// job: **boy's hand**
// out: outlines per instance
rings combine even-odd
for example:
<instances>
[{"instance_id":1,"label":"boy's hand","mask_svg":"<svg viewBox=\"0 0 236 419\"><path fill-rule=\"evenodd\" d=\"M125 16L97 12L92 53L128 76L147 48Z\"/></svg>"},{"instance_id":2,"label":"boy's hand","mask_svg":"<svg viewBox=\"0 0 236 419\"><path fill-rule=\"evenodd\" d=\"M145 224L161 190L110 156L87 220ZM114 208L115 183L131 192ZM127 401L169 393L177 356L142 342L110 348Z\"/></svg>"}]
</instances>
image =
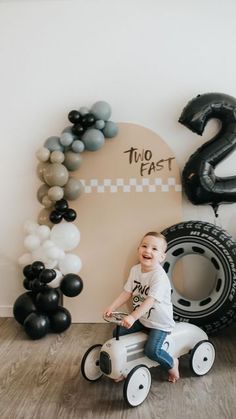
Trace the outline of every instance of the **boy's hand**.
<instances>
[{"instance_id":1,"label":"boy's hand","mask_svg":"<svg viewBox=\"0 0 236 419\"><path fill-rule=\"evenodd\" d=\"M121 323L121 325L128 329L131 328L131 327L135 321L135 318L131 315L127 315L129 316L124 317Z\"/></svg>"},{"instance_id":2,"label":"boy's hand","mask_svg":"<svg viewBox=\"0 0 236 419\"><path fill-rule=\"evenodd\" d=\"M104 316L108 317L111 317L112 313L112 311L109 307L104 311L103 316L106 317Z\"/></svg>"}]
</instances>

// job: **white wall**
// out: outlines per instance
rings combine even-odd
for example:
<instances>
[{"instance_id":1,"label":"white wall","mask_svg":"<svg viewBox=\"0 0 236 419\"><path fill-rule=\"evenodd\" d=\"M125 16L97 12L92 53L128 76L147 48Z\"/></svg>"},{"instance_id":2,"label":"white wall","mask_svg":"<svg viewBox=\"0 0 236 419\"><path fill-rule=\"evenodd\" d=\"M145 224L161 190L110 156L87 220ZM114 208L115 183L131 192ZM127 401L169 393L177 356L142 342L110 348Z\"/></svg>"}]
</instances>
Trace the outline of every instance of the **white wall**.
<instances>
[{"instance_id":1,"label":"white wall","mask_svg":"<svg viewBox=\"0 0 236 419\"><path fill-rule=\"evenodd\" d=\"M203 137L197 136L178 123L178 117L188 101L199 93L220 92L236 96L235 59L236 28L235 24L236 4L234 0L223 2L215 0L119 0L15 0L0 1L0 115L1 161L0 168L1 190L0 220L1 230L0 271L0 315L11 315L11 308L17 296L22 292L22 277L16 261L23 252L23 224L26 219L36 220L40 207L36 199L36 193L39 183L37 178L35 153L47 137L59 134L68 123L67 114L71 109L90 105L98 100L107 100L113 107L112 119L116 121L133 122L147 127L158 133L174 151L181 169L192 153L215 132L217 125L213 121L208 124ZM195 207L184 199L184 218L214 222L213 211L207 206ZM220 219L216 222L236 237L235 204L220 206ZM217 173L224 176L235 174L235 153L217 169Z\"/></svg>"}]
</instances>

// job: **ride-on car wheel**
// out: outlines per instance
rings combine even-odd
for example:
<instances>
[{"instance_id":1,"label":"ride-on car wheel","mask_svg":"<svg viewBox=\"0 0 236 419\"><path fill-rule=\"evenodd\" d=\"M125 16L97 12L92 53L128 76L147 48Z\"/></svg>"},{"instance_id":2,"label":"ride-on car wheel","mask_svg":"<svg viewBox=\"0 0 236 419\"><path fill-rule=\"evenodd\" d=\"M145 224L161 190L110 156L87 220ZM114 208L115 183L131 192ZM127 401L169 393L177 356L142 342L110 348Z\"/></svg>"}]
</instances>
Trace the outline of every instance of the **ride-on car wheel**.
<instances>
[{"instance_id":1,"label":"ride-on car wheel","mask_svg":"<svg viewBox=\"0 0 236 419\"><path fill-rule=\"evenodd\" d=\"M151 384L151 375L149 369L144 365L138 365L131 370L125 380L123 389L123 393L125 401L132 407L140 405L146 398L149 392Z\"/></svg>"},{"instance_id":2,"label":"ride-on car wheel","mask_svg":"<svg viewBox=\"0 0 236 419\"><path fill-rule=\"evenodd\" d=\"M192 370L196 375L201 376L206 374L212 367L214 363L215 357L215 349L213 344L207 340L205 340L197 343L191 352L190 365Z\"/></svg>"},{"instance_id":3,"label":"ride-on car wheel","mask_svg":"<svg viewBox=\"0 0 236 419\"><path fill-rule=\"evenodd\" d=\"M84 355L82 359L81 366L81 370L83 377L89 381L96 381L100 379L103 375L102 371L101 373L99 362L100 352L102 345L100 344L96 344L89 348Z\"/></svg>"}]
</instances>

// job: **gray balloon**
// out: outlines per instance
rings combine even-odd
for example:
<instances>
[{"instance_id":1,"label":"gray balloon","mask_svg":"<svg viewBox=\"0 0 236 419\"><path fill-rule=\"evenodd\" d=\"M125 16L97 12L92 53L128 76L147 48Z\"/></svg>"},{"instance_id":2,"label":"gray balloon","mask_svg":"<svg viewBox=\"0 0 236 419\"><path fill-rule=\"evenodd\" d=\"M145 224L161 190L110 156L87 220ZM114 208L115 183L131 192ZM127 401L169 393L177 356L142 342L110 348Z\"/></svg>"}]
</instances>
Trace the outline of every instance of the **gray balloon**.
<instances>
[{"instance_id":1,"label":"gray balloon","mask_svg":"<svg viewBox=\"0 0 236 419\"><path fill-rule=\"evenodd\" d=\"M44 178L44 173L46 169L50 163L41 162L37 165L36 170L36 172L39 179L43 182L45 181Z\"/></svg>"},{"instance_id":2,"label":"gray balloon","mask_svg":"<svg viewBox=\"0 0 236 419\"><path fill-rule=\"evenodd\" d=\"M49 188L49 186L44 183L45 184L42 184L39 188L37 192L37 198L40 203L42 203L42 199L43 199L45 195L47 195Z\"/></svg>"},{"instance_id":3,"label":"gray balloon","mask_svg":"<svg viewBox=\"0 0 236 419\"><path fill-rule=\"evenodd\" d=\"M82 141L84 142L86 150L92 151L96 151L101 148L104 144L105 143L105 139L103 133L100 131L94 128L91 128L86 130L82 137Z\"/></svg>"},{"instance_id":4,"label":"gray balloon","mask_svg":"<svg viewBox=\"0 0 236 419\"><path fill-rule=\"evenodd\" d=\"M118 128L117 124L116 124L112 121L107 121L103 130L103 133L106 138L111 138L117 135L118 133Z\"/></svg>"},{"instance_id":5,"label":"gray balloon","mask_svg":"<svg viewBox=\"0 0 236 419\"><path fill-rule=\"evenodd\" d=\"M65 159L63 164L64 164L66 168L70 171L74 171L78 169L81 165L82 161L82 159L79 153L76 153L72 151L67 151L65 154Z\"/></svg>"},{"instance_id":6,"label":"gray balloon","mask_svg":"<svg viewBox=\"0 0 236 419\"><path fill-rule=\"evenodd\" d=\"M44 147L45 147L51 151L63 151L64 149L64 148L60 142L60 138L56 136L50 136L44 143Z\"/></svg>"},{"instance_id":7,"label":"gray balloon","mask_svg":"<svg viewBox=\"0 0 236 419\"><path fill-rule=\"evenodd\" d=\"M44 179L46 183L50 186L63 186L67 183L69 176L68 172L66 168L63 164L56 163L48 164L48 167L45 169L44 174Z\"/></svg>"},{"instance_id":8,"label":"gray balloon","mask_svg":"<svg viewBox=\"0 0 236 419\"><path fill-rule=\"evenodd\" d=\"M95 103L94 103L91 109L91 113L95 116L96 119L101 120L107 121L110 118L111 114L111 107L107 102L103 101L99 101Z\"/></svg>"},{"instance_id":9,"label":"gray balloon","mask_svg":"<svg viewBox=\"0 0 236 419\"><path fill-rule=\"evenodd\" d=\"M40 212L38 216L38 224L42 225L46 225L51 228L54 224L51 222L49 217L51 212L51 210L49 209L43 208Z\"/></svg>"},{"instance_id":10,"label":"gray balloon","mask_svg":"<svg viewBox=\"0 0 236 419\"><path fill-rule=\"evenodd\" d=\"M69 200L74 200L78 198L83 192L84 188L83 184L78 180L70 177L67 183L64 188L64 199Z\"/></svg>"}]
</instances>

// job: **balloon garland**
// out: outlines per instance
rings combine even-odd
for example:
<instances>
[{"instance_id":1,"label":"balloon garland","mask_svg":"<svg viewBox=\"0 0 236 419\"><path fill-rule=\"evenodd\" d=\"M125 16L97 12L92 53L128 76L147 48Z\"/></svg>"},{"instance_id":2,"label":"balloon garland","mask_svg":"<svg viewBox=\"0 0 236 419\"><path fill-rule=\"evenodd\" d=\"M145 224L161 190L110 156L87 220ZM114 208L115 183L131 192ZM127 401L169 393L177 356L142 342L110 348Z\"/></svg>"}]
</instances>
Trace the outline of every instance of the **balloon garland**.
<instances>
[{"instance_id":1,"label":"balloon garland","mask_svg":"<svg viewBox=\"0 0 236 419\"><path fill-rule=\"evenodd\" d=\"M73 223L77 216L76 211L68 206L68 201L77 199L83 191L83 186L80 181L70 176L70 172L78 170L82 162L81 154L85 151L98 151L104 144L106 139L114 138L118 132L117 124L109 120L111 115L111 107L106 101L98 101L89 109L83 106L78 110L71 110L68 115L69 122L73 124L64 129L60 136L52 136L46 139L43 146L36 152L36 156L39 161L37 168L37 174L42 183L37 192L38 201L45 207L39 213L38 222L26 221L24 228L25 235L24 246L27 251L18 259L23 271L23 286L27 291L19 296L14 303L13 312L15 319L22 324L27 335L33 339L40 339L49 332L61 333L71 325L71 316L68 310L60 305L62 294L68 297L74 297L80 294L83 288L82 278L78 274L82 265L80 257L70 252L77 247L80 241L80 231Z\"/></svg>"}]
</instances>

